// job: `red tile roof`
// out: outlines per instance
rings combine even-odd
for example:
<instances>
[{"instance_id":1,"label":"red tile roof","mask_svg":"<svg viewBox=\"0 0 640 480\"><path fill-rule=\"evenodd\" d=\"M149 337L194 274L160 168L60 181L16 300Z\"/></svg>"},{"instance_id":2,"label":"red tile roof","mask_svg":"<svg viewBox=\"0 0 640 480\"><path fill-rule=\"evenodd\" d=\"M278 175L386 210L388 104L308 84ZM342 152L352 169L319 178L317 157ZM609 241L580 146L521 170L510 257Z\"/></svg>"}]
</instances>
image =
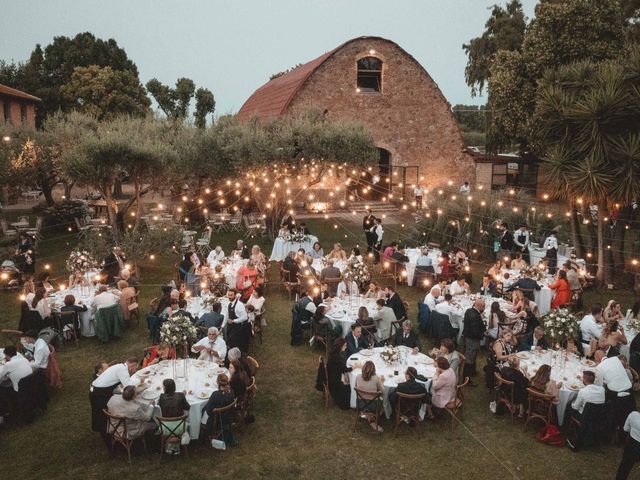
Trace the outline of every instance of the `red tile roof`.
<instances>
[{"instance_id":1,"label":"red tile roof","mask_svg":"<svg viewBox=\"0 0 640 480\"><path fill-rule=\"evenodd\" d=\"M0 94L29 100L40 103L41 99L35 96L26 93L16 89L0 84Z\"/></svg>"},{"instance_id":2,"label":"red tile roof","mask_svg":"<svg viewBox=\"0 0 640 480\"><path fill-rule=\"evenodd\" d=\"M291 71L276 78L268 82L254 92L241 107L236 116L242 120L246 120L254 116L262 118L272 116L277 116L283 114L289 104L299 89L314 71L337 50L343 45L309 62L291 70Z\"/></svg>"}]
</instances>

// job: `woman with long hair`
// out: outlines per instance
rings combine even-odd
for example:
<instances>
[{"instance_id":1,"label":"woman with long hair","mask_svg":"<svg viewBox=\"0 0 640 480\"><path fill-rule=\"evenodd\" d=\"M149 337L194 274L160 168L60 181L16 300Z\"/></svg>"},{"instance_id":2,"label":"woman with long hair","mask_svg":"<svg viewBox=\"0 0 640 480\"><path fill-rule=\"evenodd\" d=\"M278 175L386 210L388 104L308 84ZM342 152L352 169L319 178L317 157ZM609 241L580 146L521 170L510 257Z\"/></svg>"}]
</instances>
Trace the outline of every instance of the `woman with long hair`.
<instances>
[{"instance_id":1,"label":"woman with long hair","mask_svg":"<svg viewBox=\"0 0 640 480\"><path fill-rule=\"evenodd\" d=\"M551 367L547 364L542 364L530 381L530 386L539 392L553 396L552 402L556 406L559 402L559 393L562 382L557 383L551 380Z\"/></svg>"},{"instance_id":2,"label":"woman with long hair","mask_svg":"<svg viewBox=\"0 0 640 480\"><path fill-rule=\"evenodd\" d=\"M230 387L234 394L236 398L243 398L247 388L249 386L250 380L245 372L244 368L238 360L234 360L229 363Z\"/></svg>"},{"instance_id":3,"label":"woman with long hair","mask_svg":"<svg viewBox=\"0 0 640 480\"><path fill-rule=\"evenodd\" d=\"M47 301L46 294L46 290L43 286L36 288L35 294L29 305L29 308L38 312L43 320L51 316L51 309Z\"/></svg>"},{"instance_id":4,"label":"woman with long hair","mask_svg":"<svg viewBox=\"0 0 640 480\"><path fill-rule=\"evenodd\" d=\"M568 305L571 301L571 289L567 277L565 270L558 270L558 276L556 282L548 286L550 289L555 290L555 294L551 304L551 308L554 309L564 306Z\"/></svg>"},{"instance_id":5,"label":"woman with long hair","mask_svg":"<svg viewBox=\"0 0 640 480\"><path fill-rule=\"evenodd\" d=\"M346 410L350 408L350 404L351 392L349 379L347 374L352 371L352 367L347 367L344 353L347 347L346 341L342 336L334 340L327 362L327 380L331 396L336 404L342 409Z\"/></svg>"},{"instance_id":6,"label":"woman with long hair","mask_svg":"<svg viewBox=\"0 0 640 480\"><path fill-rule=\"evenodd\" d=\"M358 399L360 411L364 413L371 427L375 431L382 432L383 430L375 421L374 413L380 410L379 400L375 402L370 401L378 395L384 392L383 387L384 376L376 376L375 364L371 361L366 361L362 368L361 374L356 377L355 388L361 391L361 397L366 400Z\"/></svg>"},{"instance_id":7,"label":"woman with long hair","mask_svg":"<svg viewBox=\"0 0 640 480\"><path fill-rule=\"evenodd\" d=\"M599 341L607 353L607 357L619 356L620 350L621 345L626 345L628 341L623 326L616 320L610 320L606 322L601 338Z\"/></svg>"}]
</instances>

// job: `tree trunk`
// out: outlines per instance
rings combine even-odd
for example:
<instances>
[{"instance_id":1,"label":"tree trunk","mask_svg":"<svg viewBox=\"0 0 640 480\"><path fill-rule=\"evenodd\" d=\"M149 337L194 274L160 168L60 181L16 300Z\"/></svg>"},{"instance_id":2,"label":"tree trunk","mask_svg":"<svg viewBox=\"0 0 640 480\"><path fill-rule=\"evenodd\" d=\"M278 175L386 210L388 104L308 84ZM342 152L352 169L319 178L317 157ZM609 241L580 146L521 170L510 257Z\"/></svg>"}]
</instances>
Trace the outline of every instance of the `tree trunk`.
<instances>
[{"instance_id":1,"label":"tree trunk","mask_svg":"<svg viewBox=\"0 0 640 480\"><path fill-rule=\"evenodd\" d=\"M55 205L55 202L52 195L53 186L47 183L43 183L40 187L48 207Z\"/></svg>"},{"instance_id":2,"label":"tree trunk","mask_svg":"<svg viewBox=\"0 0 640 480\"><path fill-rule=\"evenodd\" d=\"M597 231L597 269L595 277L596 279L596 283L601 287L605 287L605 232L604 209L602 205L598 204Z\"/></svg>"},{"instance_id":3,"label":"tree trunk","mask_svg":"<svg viewBox=\"0 0 640 480\"><path fill-rule=\"evenodd\" d=\"M580 223L577 210L572 201L569 206L570 208L570 228L572 241L575 251L577 258L585 258L585 249L580 231Z\"/></svg>"},{"instance_id":4,"label":"tree trunk","mask_svg":"<svg viewBox=\"0 0 640 480\"><path fill-rule=\"evenodd\" d=\"M75 183L76 182L68 181L63 181L64 191L65 200L70 201L72 197L72 189Z\"/></svg>"},{"instance_id":5,"label":"tree trunk","mask_svg":"<svg viewBox=\"0 0 640 480\"><path fill-rule=\"evenodd\" d=\"M111 232L114 239L117 242L119 238L119 226L117 212L117 205L113 198L112 193L112 186L110 185L102 189L102 195L105 201L109 222L111 226Z\"/></svg>"},{"instance_id":6,"label":"tree trunk","mask_svg":"<svg viewBox=\"0 0 640 480\"><path fill-rule=\"evenodd\" d=\"M116 178L113 187L113 196L114 198L118 198L123 196L122 184L120 180Z\"/></svg>"}]
</instances>

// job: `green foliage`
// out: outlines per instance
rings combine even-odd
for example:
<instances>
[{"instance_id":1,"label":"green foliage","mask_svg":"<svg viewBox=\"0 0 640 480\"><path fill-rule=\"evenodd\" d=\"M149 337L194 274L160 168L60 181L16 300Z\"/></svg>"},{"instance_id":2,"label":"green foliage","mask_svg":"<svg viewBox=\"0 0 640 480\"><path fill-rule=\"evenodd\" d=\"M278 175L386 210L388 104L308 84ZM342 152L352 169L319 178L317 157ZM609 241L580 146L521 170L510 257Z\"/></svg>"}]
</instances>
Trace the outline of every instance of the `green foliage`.
<instances>
[{"instance_id":1,"label":"green foliage","mask_svg":"<svg viewBox=\"0 0 640 480\"><path fill-rule=\"evenodd\" d=\"M463 132L471 131L476 132L484 132L485 128L486 106L468 105L457 104L452 109L454 115L459 126Z\"/></svg>"},{"instance_id":2,"label":"green foliage","mask_svg":"<svg viewBox=\"0 0 640 480\"><path fill-rule=\"evenodd\" d=\"M194 115L195 119L195 123L198 128L206 128L206 114L212 114L215 110L215 101L213 93L209 90L204 88L198 88L195 95L196 101L196 105Z\"/></svg>"},{"instance_id":3,"label":"green foliage","mask_svg":"<svg viewBox=\"0 0 640 480\"><path fill-rule=\"evenodd\" d=\"M75 218L82 219L90 213L88 207L83 203L75 201L67 200L45 208L41 210L36 209L34 213L39 213L43 218L43 227L47 229L47 232L67 232L70 226L75 232Z\"/></svg>"},{"instance_id":4,"label":"green foliage","mask_svg":"<svg viewBox=\"0 0 640 480\"><path fill-rule=\"evenodd\" d=\"M215 100L212 92L208 89L200 88L196 91L195 84L191 79L185 78L177 79L175 89L163 84L158 80L154 78L147 82L146 87L156 101L158 105L167 117L173 120L182 120L186 119L191 101L195 94L196 102L194 115L196 126L203 129L206 125L206 115L214 113L215 107Z\"/></svg>"},{"instance_id":5,"label":"green foliage","mask_svg":"<svg viewBox=\"0 0 640 480\"><path fill-rule=\"evenodd\" d=\"M118 115L145 116L148 112L151 103L144 88L139 81L136 75L129 71L115 71L110 67L100 67L96 65L86 67L76 67L68 83L61 87L61 93L66 103L81 112L86 113L100 120L113 118Z\"/></svg>"}]
</instances>

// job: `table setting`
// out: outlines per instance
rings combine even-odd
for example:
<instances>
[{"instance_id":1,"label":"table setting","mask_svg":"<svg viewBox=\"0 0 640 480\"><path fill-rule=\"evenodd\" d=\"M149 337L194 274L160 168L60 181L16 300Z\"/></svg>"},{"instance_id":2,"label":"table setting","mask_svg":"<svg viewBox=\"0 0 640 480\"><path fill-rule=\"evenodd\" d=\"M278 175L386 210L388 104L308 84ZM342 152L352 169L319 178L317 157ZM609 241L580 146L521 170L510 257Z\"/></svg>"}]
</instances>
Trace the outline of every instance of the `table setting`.
<instances>
[{"instance_id":1,"label":"table setting","mask_svg":"<svg viewBox=\"0 0 640 480\"><path fill-rule=\"evenodd\" d=\"M317 237L313 235L299 235L290 235L287 237L279 237L275 238L273 248L270 257L270 261L282 261L286 258L287 254L291 251L297 252L301 248L305 250L305 252L310 252L314 243L318 241Z\"/></svg>"},{"instance_id":2,"label":"table setting","mask_svg":"<svg viewBox=\"0 0 640 480\"><path fill-rule=\"evenodd\" d=\"M407 283L408 286L413 286L417 260L421 254L421 248L410 248L405 250L405 255L409 258L409 262L406 263ZM440 260L441 260L442 252L438 249L430 249L427 256L431 258L433 267L436 274L441 273Z\"/></svg>"},{"instance_id":3,"label":"table setting","mask_svg":"<svg viewBox=\"0 0 640 480\"><path fill-rule=\"evenodd\" d=\"M211 311L211 307L214 297L208 296L210 297L188 297L186 310L196 319L202 315ZM215 300L222 305L221 313L224 318L221 329L225 327L227 322L229 301L227 297L220 297Z\"/></svg>"},{"instance_id":4,"label":"table setting","mask_svg":"<svg viewBox=\"0 0 640 480\"><path fill-rule=\"evenodd\" d=\"M370 349L365 349L349 357L346 363L348 367L354 367L349 375L351 390L351 408L356 408L355 380L361 372L361 367L367 361L372 361L376 368L376 374L384 376L383 408L387 418L391 418L392 412L392 407L389 400L389 393L400 383L405 381L405 370L410 366L416 368L418 374L430 379L426 384L428 390L430 381L435 375L436 371L433 359L422 353L413 353L412 349L400 345L400 347L377 347Z\"/></svg>"},{"instance_id":5,"label":"table setting","mask_svg":"<svg viewBox=\"0 0 640 480\"><path fill-rule=\"evenodd\" d=\"M344 337L349 333L352 324L356 322L359 308L362 306L366 307L370 318L373 318L377 312L375 299L366 299L359 295L351 295L343 299L336 297L332 299L324 300L328 307L325 313L334 328L338 326L342 327L342 333Z\"/></svg>"},{"instance_id":6,"label":"table setting","mask_svg":"<svg viewBox=\"0 0 640 480\"><path fill-rule=\"evenodd\" d=\"M78 313L81 335L85 337L91 337L95 336L95 326L93 321L94 315L91 306L96 291L96 287L92 285L86 285L82 286L75 286L71 288L58 290L51 293L48 298L49 305L53 311L59 311L64 305L64 298L68 295L73 295L76 301L76 305L80 306L87 305L87 311ZM113 292L113 289L108 290Z\"/></svg>"},{"instance_id":7,"label":"table setting","mask_svg":"<svg viewBox=\"0 0 640 480\"><path fill-rule=\"evenodd\" d=\"M213 392L217 390L216 376L223 373L228 375L228 370L215 363L188 358L188 359L165 360L140 370L130 377L130 385L145 387L140 395L143 400L156 402L163 392L162 383L164 379L171 378L176 382L176 390L185 393L186 399L191 406L188 419L189 427L189 434L192 440L199 437L201 423L204 423L202 409ZM154 409L154 416L161 416L160 408L157 404Z\"/></svg>"}]
</instances>

